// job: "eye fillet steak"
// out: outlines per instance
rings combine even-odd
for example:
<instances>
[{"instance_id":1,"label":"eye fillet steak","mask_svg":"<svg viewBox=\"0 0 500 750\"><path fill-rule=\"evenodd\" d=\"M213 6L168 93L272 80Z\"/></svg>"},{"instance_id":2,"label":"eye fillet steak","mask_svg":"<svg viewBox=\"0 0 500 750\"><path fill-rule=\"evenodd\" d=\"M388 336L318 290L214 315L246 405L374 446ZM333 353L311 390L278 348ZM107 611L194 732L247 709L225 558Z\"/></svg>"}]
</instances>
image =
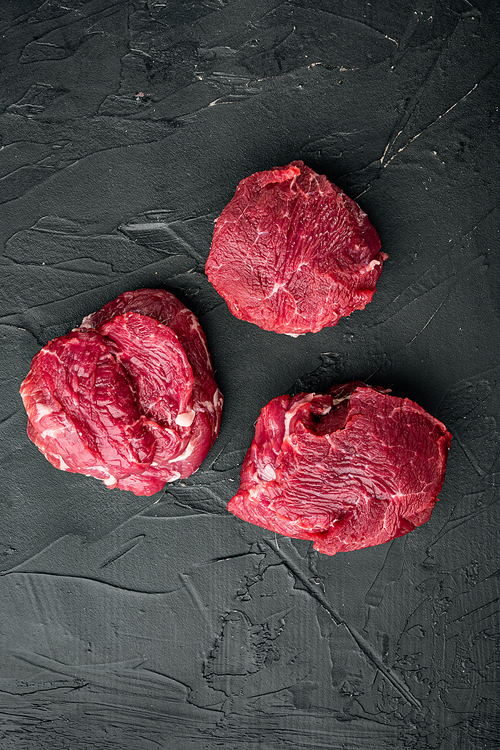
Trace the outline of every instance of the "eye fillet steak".
<instances>
[{"instance_id":1,"label":"eye fillet steak","mask_svg":"<svg viewBox=\"0 0 500 750\"><path fill-rule=\"evenodd\" d=\"M294 161L287 166L253 174L240 182L232 199L217 220L206 268L208 279L227 303L233 315L267 330L294 335L317 331L337 324L340 318L366 306L372 298L387 255L379 250L381 245L378 234L358 205L323 175L318 175L301 161Z\"/></svg>"},{"instance_id":2,"label":"eye fillet steak","mask_svg":"<svg viewBox=\"0 0 500 750\"><path fill-rule=\"evenodd\" d=\"M327 394L301 393L292 398L286 395L274 399L265 406L256 424L255 437L243 463L239 492L229 501L228 510L245 521L287 536L314 541L315 550L329 555L380 544L405 534L429 520L443 483L451 437L444 425L410 400L391 396L382 389L370 387L356 381L330 389Z\"/></svg>"},{"instance_id":3,"label":"eye fillet steak","mask_svg":"<svg viewBox=\"0 0 500 750\"><path fill-rule=\"evenodd\" d=\"M170 293L164 290L140 289L122 295L97 312L86 317L79 328L48 343L33 359L29 373L21 387L21 393L28 416L28 435L55 468L100 478L108 487L129 490L138 495L151 495L161 490L165 483L189 476L199 467L215 440L219 430L223 399L213 377L213 369L204 334L195 315Z\"/></svg>"}]
</instances>

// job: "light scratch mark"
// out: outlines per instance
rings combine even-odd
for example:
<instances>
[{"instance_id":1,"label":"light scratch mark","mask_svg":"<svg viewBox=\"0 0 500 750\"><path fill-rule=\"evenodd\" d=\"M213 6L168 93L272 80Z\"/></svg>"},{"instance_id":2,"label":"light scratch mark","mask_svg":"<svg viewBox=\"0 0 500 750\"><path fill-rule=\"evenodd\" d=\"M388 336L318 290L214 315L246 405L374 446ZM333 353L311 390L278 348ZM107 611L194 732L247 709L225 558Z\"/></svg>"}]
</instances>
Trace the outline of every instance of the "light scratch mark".
<instances>
[{"instance_id":1,"label":"light scratch mark","mask_svg":"<svg viewBox=\"0 0 500 750\"><path fill-rule=\"evenodd\" d=\"M206 606L203 602L194 584L188 575L179 573L179 577L186 588L196 606L211 629L212 629L212 624Z\"/></svg>"},{"instance_id":2,"label":"light scratch mark","mask_svg":"<svg viewBox=\"0 0 500 750\"><path fill-rule=\"evenodd\" d=\"M450 106L446 111L439 115L418 133L413 136L408 142L401 147L386 161L385 160L388 151L395 143L406 127L411 116L420 100L419 97L420 93L428 82L433 71L442 55L442 50L427 73L411 106L407 107L401 119L402 125L396 135L390 139L380 159L382 170L389 165L395 157L407 148L407 147L438 122L445 117L460 104L466 100L493 71L500 61L498 59L477 82L473 85L471 89Z\"/></svg>"},{"instance_id":3,"label":"light scratch mark","mask_svg":"<svg viewBox=\"0 0 500 750\"><path fill-rule=\"evenodd\" d=\"M41 623L43 626L43 630L47 652L52 657L54 657L54 650L52 640L50 634L52 631L52 618L39 592L33 584L33 581L28 575L24 580L24 581L34 613L37 613Z\"/></svg>"},{"instance_id":4,"label":"light scratch mark","mask_svg":"<svg viewBox=\"0 0 500 750\"><path fill-rule=\"evenodd\" d=\"M401 147L384 163L384 159L389 145L393 144L388 144L380 161L383 168L387 167L397 155L403 151L423 134L452 111L456 107L470 96L478 87L481 81L479 81L464 95L457 101L425 127L424 129L412 137L405 145ZM392 143L394 143L403 131L403 129L398 132Z\"/></svg>"},{"instance_id":5,"label":"light scratch mark","mask_svg":"<svg viewBox=\"0 0 500 750\"><path fill-rule=\"evenodd\" d=\"M3 425L13 419L21 410L22 409L18 409L6 417L0 420L0 425Z\"/></svg>"},{"instance_id":6,"label":"light scratch mark","mask_svg":"<svg viewBox=\"0 0 500 750\"><path fill-rule=\"evenodd\" d=\"M441 541L447 534L452 532L466 523L469 525L470 521L484 513L490 511L491 507L491 502L478 510L459 518L450 518L436 537L429 546L430 550Z\"/></svg>"},{"instance_id":7,"label":"light scratch mark","mask_svg":"<svg viewBox=\"0 0 500 750\"><path fill-rule=\"evenodd\" d=\"M12 652L18 659L34 666L42 667L56 674L63 674L74 678L76 669L74 665L68 665L55 659L46 657L39 653L20 650ZM82 665L78 665L78 671L89 674L114 672L117 668L122 669L136 669L141 666L146 662L145 658L140 657L121 662L101 663Z\"/></svg>"},{"instance_id":8,"label":"light scratch mark","mask_svg":"<svg viewBox=\"0 0 500 750\"><path fill-rule=\"evenodd\" d=\"M1 575L27 576L25 577L35 576L49 579L56 578L77 581L89 582L112 589L141 596L165 596L176 593L181 587L165 590L146 591L115 584L89 576L63 573L40 571L9 570L1 573Z\"/></svg>"},{"instance_id":9,"label":"light scratch mark","mask_svg":"<svg viewBox=\"0 0 500 750\"><path fill-rule=\"evenodd\" d=\"M187 514L183 515L171 516L164 516L160 515L150 516L140 516L143 521L152 523L157 524L161 522L180 521L203 518L207 517L210 514L205 512L201 511L199 513ZM131 517L135 518L136 516ZM124 522L127 523L128 521Z\"/></svg>"},{"instance_id":10,"label":"light scratch mark","mask_svg":"<svg viewBox=\"0 0 500 750\"><path fill-rule=\"evenodd\" d=\"M471 465L480 478L483 479L486 475L486 473L480 466L477 459L474 454L462 441L456 431L453 434L454 439L458 444L461 448L468 460Z\"/></svg>"},{"instance_id":11,"label":"light scratch mark","mask_svg":"<svg viewBox=\"0 0 500 750\"><path fill-rule=\"evenodd\" d=\"M337 613L324 595L319 586L311 582L299 566L282 550L272 541L265 540L266 544L280 557L285 565L290 571L301 583L312 597L327 611L337 626L343 625L348 631L353 639L364 654L406 700L416 708L421 709L423 705L412 693L398 673L384 663L381 657L367 640L362 636Z\"/></svg>"},{"instance_id":12,"label":"light scratch mark","mask_svg":"<svg viewBox=\"0 0 500 750\"><path fill-rule=\"evenodd\" d=\"M433 319L447 300L449 296L449 293L441 302L437 308L429 318L425 324L413 337L405 346L405 348L411 345L416 338L427 328Z\"/></svg>"},{"instance_id":13,"label":"light scratch mark","mask_svg":"<svg viewBox=\"0 0 500 750\"><path fill-rule=\"evenodd\" d=\"M173 259L184 258L192 264L193 260L180 251L177 255L170 255L163 260L156 260L141 267L140 272L136 270L124 273L120 277L106 283L94 286L92 290L93 295L97 292L102 293L109 288L108 299L113 293L113 289L120 290L114 296L122 291L124 279L131 289L138 278L143 278L144 272L151 273L156 269L155 273L162 271L168 274L162 278L170 283L188 273L190 268L168 276ZM89 291L76 292L52 301L33 305L25 310L20 310L14 313L0 317L0 325L11 325L26 330L34 336L38 342L39 338L33 331L19 325L16 321L21 318L24 323L27 318L29 320L35 311L43 311L70 300L88 300ZM39 320L37 316L37 325Z\"/></svg>"},{"instance_id":14,"label":"light scratch mark","mask_svg":"<svg viewBox=\"0 0 500 750\"><path fill-rule=\"evenodd\" d=\"M500 601L500 596L491 601L481 605L461 615L448 623L450 625L454 623L472 615L486 608L495 604ZM496 611L483 618L481 619L486 619L496 613Z\"/></svg>"},{"instance_id":15,"label":"light scratch mark","mask_svg":"<svg viewBox=\"0 0 500 750\"><path fill-rule=\"evenodd\" d=\"M42 693L47 693L64 689L72 692L76 690L80 690L89 686L90 683L83 683L73 684L64 683L51 687L45 687L27 691L17 692L0 689L0 693L16 697L24 697L30 695L36 695Z\"/></svg>"},{"instance_id":16,"label":"light scratch mark","mask_svg":"<svg viewBox=\"0 0 500 750\"><path fill-rule=\"evenodd\" d=\"M63 535L52 542L46 546L41 550L28 558L17 565L9 569L4 571L0 571L0 577L3 576L18 572L26 572L22 570L24 566L34 561L41 556L48 550L49 550L59 542L64 539L70 535Z\"/></svg>"},{"instance_id":17,"label":"light scratch mark","mask_svg":"<svg viewBox=\"0 0 500 750\"><path fill-rule=\"evenodd\" d=\"M248 552L238 553L221 557L213 558L205 563L205 565L209 565L215 563L224 562L230 560L242 558L251 555L256 554L249 550Z\"/></svg>"},{"instance_id":18,"label":"light scratch mark","mask_svg":"<svg viewBox=\"0 0 500 750\"><path fill-rule=\"evenodd\" d=\"M6 254L4 255L16 266L32 269L53 270L70 276L74 274L78 277L84 275L92 277L102 277L112 279L119 273L113 271L110 263L100 262L102 265L107 266L110 270L99 270L94 267L93 269L89 268L85 270L68 267L64 265L68 261L62 261L54 263L49 263L45 262L39 263L35 263L31 261L20 261ZM89 262L97 266L98 262L91 258L84 257L76 259L79 262Z\"/></svg>"},{"instance_id":19,"label":"light scratch mark","mask_svg":"<svg viewBox=\"0 0 500 750\"><path fill-rule=\"evenodd\" d=\"M331 16L339 20L350 22L350 23L361 26L390 41L397 45L399 44L397 40L390 37L383 32L368 23L352 17L343 15L335 12L322 9L318 9L315 13ZM292 7L303 7L300 5L298 6L291 2ZM312 6L307 9L311 11L315 10Z\"/></svg>"},{"instance_id":20,"label":"light scratch mark","mask_svg":"<svg viewBox=\"0 0 500 750\"><path fill-rule=\"evenodd\" d=\"M129 552L137 547L145 538L146 534L140 534L126 542L117 553L110 557L100 565L99 564L99 569L102 569L113 563Z\"/></svg>"}]
</instances>

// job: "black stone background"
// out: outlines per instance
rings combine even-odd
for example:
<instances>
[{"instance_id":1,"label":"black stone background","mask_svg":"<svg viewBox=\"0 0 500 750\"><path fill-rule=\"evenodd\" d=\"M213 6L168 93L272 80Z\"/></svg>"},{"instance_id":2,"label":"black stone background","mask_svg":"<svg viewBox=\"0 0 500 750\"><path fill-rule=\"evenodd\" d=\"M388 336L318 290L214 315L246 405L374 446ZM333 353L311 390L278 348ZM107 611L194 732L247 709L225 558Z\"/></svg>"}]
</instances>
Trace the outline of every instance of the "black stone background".
<instances>
[{"instance_id":1,"label":"black stone background","mask_svg":"<svg viewBox=\"0 0 500 750\"><path fill-rule=\"evenodd\" d=\"M384 748L458 750L500 747L499 681L499 281L499 3L494 0L192 0L3 0L0 7L1 450L0 597L0 745L3 750L178 750L282 750ZM193 309L206 332L225 403L221 435L199 472L149 499L106 489L97 480L55 471L29 441L18 388L37 349L122 292L143 286L166 287ZM226 503L238 487L239 469L261 407L273 397L292 390L315 389L359 378L413 399L445 423L454 436L445 484L431 521L406 537L381 546L331 557L315 554L308 543L278 537L227 514ZM331 329L294 339L264 331L232 317L203 274L214 222L243 176L299 158L337 183L367 211L389 256L372 303Z\"/></svg>"}]
</instances>

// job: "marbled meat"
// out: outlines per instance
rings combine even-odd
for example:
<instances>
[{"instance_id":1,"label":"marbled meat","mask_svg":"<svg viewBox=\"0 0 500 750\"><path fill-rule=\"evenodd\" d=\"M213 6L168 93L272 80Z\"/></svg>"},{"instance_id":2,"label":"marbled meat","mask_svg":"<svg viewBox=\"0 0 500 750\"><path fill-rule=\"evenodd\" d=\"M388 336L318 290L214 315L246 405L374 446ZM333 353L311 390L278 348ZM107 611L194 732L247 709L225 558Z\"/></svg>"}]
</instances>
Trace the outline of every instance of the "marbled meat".
<instances>
[{"instance_id":1,"label":"marbled meat","mask_svg":"<svg viewBox=\"0 0 500 750\"><path fill-rule=\"evenodd\" d=\"M189 476L200 466L218 434L223 398L214 380L212 364L203 332L195 315L168 291L155 289L142 289L125 293L98 311L86 317L79 328L49 342L33 359L30 371L21 387L21 393L28 416L28 435L55 468L96 477L109 487L129 490L138 495L153 495L167 483Z\"/></svg>"},{"instance_id":2,"label":"marbled meat","mask_svg":"<svg viewBox=\"0 0 500 750\"><path fill-rule=\"evenodd\" d=\"M387 255L380 251L380 238L363 210L338 187L299 161L294 161L287 166L253 174L240 182L234 196L217 220L210 253L206 265L208 279L227 303L233 315L267 330L294 335L318 331L325 327L336 325L340 318L366 306L372 298Z\"/></svg>"},{"instance_id":3,"label":"marbled meat","mask_svg":"<svg viewBox=\"0 0 500 750\"><path fill-rule=\"evenodd\" d=\"M256 425L255 437L243 463L239 492L229 502L228 509L243 520L287 536L314 541L315 550L329 555L380 544L405 534L429 520L443 483L451 437L444 425L412 401L392 396L387 391L353 382L333 388L326 394L302 393L292 398L286 395L274 399L264 407Z\"/></svg>"}]
</instances>

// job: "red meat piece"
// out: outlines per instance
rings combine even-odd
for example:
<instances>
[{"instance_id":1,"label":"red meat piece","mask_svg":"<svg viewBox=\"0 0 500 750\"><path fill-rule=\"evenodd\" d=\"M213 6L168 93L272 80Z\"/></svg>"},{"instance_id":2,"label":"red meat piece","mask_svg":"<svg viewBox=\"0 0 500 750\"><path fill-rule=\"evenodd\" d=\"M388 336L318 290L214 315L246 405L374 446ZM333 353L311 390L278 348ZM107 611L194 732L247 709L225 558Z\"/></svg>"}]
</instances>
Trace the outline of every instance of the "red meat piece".
<instances>
[{"instance_id":1,"label":"red meat piece","mask_svg":"<svg viewBox=\"0 0 500 750\"><path fill-rule=\"evenodd\" d=\"M195 315L170 293L162 290L141 289L134 292L126 292L97 312L86 317L79 328L48 343L33 359L30 371L21 387L21 393L28 416L28 436L56 468L93 476L104 481L107 486L130 490L138 495L152 495L169 482L189 476L200 466L218 434L223 400L213 377L213 370L204 335Z\"/></svg>"},{"instance_id":2,"label":"red meat piece","mask_svg":"<svg viewBox=\"0 0 500 750\"><path fill-rule=\"evenodd\" d=\"M313 540L315 549L330 555L380 544L405 534L429 520L443 483L451 436L444 425L412 401L388 395L388 391L353 382L333 388L326 394L302 393L291 398L285 395L274 399L264 407L256 425L255 437L243 464L239 491L229 502L228 509L243 520L290 537Z\"/></svg>"},{"instance_id":3,"label":"red meat piece","mask_svg":"<svg viewBox=\"0 0 500 750\"><path fill-rule=\"evenodd\" d=\"M234 197L222 212L216 224L210 253L206 265L208 279L227 303L232 314L241 319L254 323L264 329L294 335L320 331L323 327L336 325L340 318L357 309L363 309L372 298L387 255L380 251L380 240L376 231L358 205L324 176L316 174L301 161L294 161L287 166L253 174L240 182Z\"/></svg>"}]
</instances>

